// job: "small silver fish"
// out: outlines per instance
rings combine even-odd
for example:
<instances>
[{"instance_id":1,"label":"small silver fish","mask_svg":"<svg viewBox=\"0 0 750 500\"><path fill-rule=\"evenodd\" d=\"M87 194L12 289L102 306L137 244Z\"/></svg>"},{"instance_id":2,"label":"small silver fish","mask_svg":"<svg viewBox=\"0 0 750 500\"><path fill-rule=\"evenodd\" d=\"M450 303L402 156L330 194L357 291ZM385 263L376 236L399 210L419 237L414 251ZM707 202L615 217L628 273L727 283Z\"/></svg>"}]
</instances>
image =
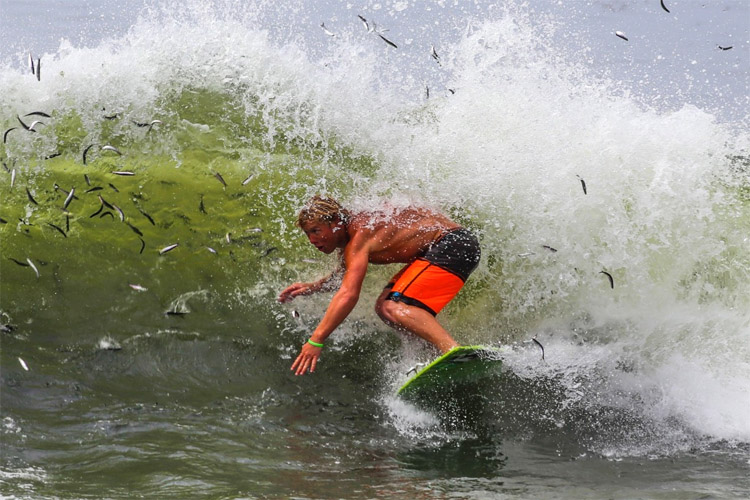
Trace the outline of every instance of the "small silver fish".
<instances>
[{"instance_id":1,"label":"small silver fish","mask_svg":"<svg viewBox=\"0 0 750 500\"><path fill-rule=\"evenodd\" d=\"M11 179L10 188L12 189L14 186L15 181L16 177L16 170L14 167L11 172Z\"/></svg>"},{"instance_id":2,"label":"small silver fish","mask_svg":"<svg viewBox=\"0 0 750 500\"><path fill-rule=\"evenodd\" d=\"M586 195L587 193L587 187L585 182L584 179L577 175L576 177L580 180L584 194Z\"/></svg>"},{"instance_id":3,"label":"small silver fish","mask_svg":"<svg viewBox=\"0 0 750 500\"><path fill-rule=\"evenodd\" d=\"M23 128L28 131L35 132L35 131L31 129L28 125L21 120L20 116L17 115L17 119Z\"/></svg>"},{"instance_id":4,"label":"small silver fish","mask_svg":"<svg viewBox=\"0 0 750 500\"><path fill-rule=\"evenodd\" d=\"M29 265L34 271L38 279L40 276L40 274L37 268L29 258L26 259L26 260Z\"/></svg>"},{"instance_id":5,"label":"small silver fish","mask_svg":"<svg viewBox=\"0 0 750 500\"><path fill-rule=\"evenodd\" d=\"M157 119L152 121L148 124L148 128L147 133L151 131L154 126L158 124L159 125L163 124L163 122L162 121Z\"/></svg>"},{"instance_id":6,"label":"small silver fish","mask_svg":"<svg viewBox=\"0 0 750 500\"><path fill-rule=\"evenodd\" d=\"M438 55L434 46L433 44L431 47L431 56L435 59L439 66L440 65L441 66L439 55Z\"/></svg>"},{"instance_id":7,"label":"small silver fish","mask_svg":"<svg viewBox=\"0 0 750 500\"><path fill-rule=\"evenodd\" d=\"M18 357L18 360L20 364L25 371L29 371L28 365L26 363L22 358Z\"/></svg>"},{"instance_id":8,"label":"small silver fish","mask_svg":"<svg viewBox=\"0 0 750 500\"><path fill-rule=\"evenodd\" d=\"M163 255L177 247L180 244L176 243L165 247L160 250L159 251L159 255Z\"/></svg>"},{"instance_id":9,"label":"small silver fish","mask_svg":"<svg viewBox=\"0 0 750 500\"><path fill-rule=\"evenodd\" d=\"M101 148L102 151L112 151L119 155L123 155L122 154L118 149L113 146L109 145L106 145Z\"/></svg>"},{"instance_id":10,"label":"small silver fish","mask_svg":"<svg viewBox=\"0 0 750 500\"><path fill-rule=\"evenodd\" d=\"M214 249L211 247L206 247L208 251L214 254L217 254L218 256L218 252Z\"/></svg>"},{"instance_id":11,"label":"small silver fish","mask_svg":"<svg viewBox=\"0 0 750 500\"><path fill-rule=\"evenodd\" d=\"M95 144L91 144L84 149L82 157L83 159L83 164L86 165L87 161L87 154L90 149L95 146L97 145Z\"/></svg>"},{"instance_id":12,"label":"small silver fish","mask_svg":"<svg viewBox=\"0 0 750 500\"><path fill-rule=\"evenodd\" d=\"M369 26L369 24L367 21L363 16L359 15L358 16L358 17L362 22L364 26L364 27L368 33L370 33L374 30Z\"/></svg>"},{"instance_id":13,"label":"small silver fish","mask_svg":"<svg viewBox=\"0 0 750 500\"><path fill-rule=\"evenodd\" d=\"M214 177L225 187L227 187L227 185L220 173L216 172L214 172Z\"/></svg>"},{"instance_id":14,"label":"small silver fish","mask_svg":"<svg viewBox=\"0 0 750 500\"><path fill-rule=\"evenodd\" d=\"M326 35L333 37L335 37L335 34L328 30L323 22L320 25Z\"/></svg>"},{"instance_id":15,"label":"small silver fish","mask_svg":"<svg viewBox=\"0 0 750 500\"><path fill-rule=\"evenodd\" d=\"M380 38L389 45L393 47L394 48L398 48L398 46L393 42L382 35L383 34L377 33Z\"/></svg>"},{"instance_id":16,"label":"small silver fish","mask_svg":"<svg viewBox=\"0 0 750 500\"><path fill-rule=\"evenodd\" d=\"M67 235L63 229L56 225L48 222L47 224L59 232L65 237L67 238Z\"/></svg>"},{"instance_id":17,"label":"small silver fish","mask_svg":"<svg viewBox=\"0 0 750 500\"><path fill-rule=\"evenodd\" d=\"M604 275L607 276L611 288L614 289L614 282L613 278L611 274L603 270L599 272Z\"/></svg>"},{"instance_id":18,"label":"small silver fish","mask_svg":"<svg viewBox=\"0 0 750 500\"><path fill-rule=\"evenodd\" d=\"M134 290L140 292L144 292L148 290L148 289L140 285L136 284L129 284L129 288L130 287Z\"/></svg>"},{"instance_id":19,"label":"small silver fish","mask_svg":"<svg viewBox=\"0 0 750 500\"><path fill-rule=\"evenodd\" d=\"M11 127L4 132L3 139L3 143L7 143L7 137L10 132L17 129L17 127Z\"/></svg>"},{"instance_id":20,"label":"small silver fish","mask_svg":"<svg viewBox=\"0 0 750 500\"><path fill-rule=\"evenodd\" d=\"M68 206L72 200L74 196L75 192L75 187L72 187L65 200L63 206L63 210L67 209Z\"/></svg>"},{"instance_id":21,"label":"small silver fish","mask_svg":"<svg viewBox=\"0 0 750 500\"><path fill-rule=\"evenodd\" d=\"M616 31L615 34L620 38L626 41L628 41L628 39L625 34L621 31Z\"/></svg>"},{"instance_id":22,"label":"small silver fish","mask_svg":"<svg viewBox=\"0 0 750 500\"><path fill-rule=\"evenodd\" d=\"M38 205L38 202L34 199L29 190L27 186L26 191L28 200L31 202L35 205Z\"/></svg>"},{"instance_id":23,"label":"small silver fish","mask_svg":"<svg viewBox=\"0 0 750 500\"><path fill-rule=\"evenodd\" d=\"M242 183L243 186L247 184L254 178L254 174L252 174L246 178Z\"/></svg>"},{"instance_id":24,"label":"small silver fish","mask_svg":"<svg viewBox=\"0 0 750 500\"><path fill-rule=\"evenodd\" d=\"M661 7L664 8L662 9L668 13L670 13L670 11L666 6L664 2L664 0L660 0Z\"/></svg>"},{"instance_id":25,"label":"small silver fish","mask_svg":"<svg viewBox=\"0 0 750 500\"><path fill-rule=\"evenodd\" d=\"M130 171L113 171L112 174L122 176L134 176L135 174L134 172Z\"/></svg>"}]
</instances>

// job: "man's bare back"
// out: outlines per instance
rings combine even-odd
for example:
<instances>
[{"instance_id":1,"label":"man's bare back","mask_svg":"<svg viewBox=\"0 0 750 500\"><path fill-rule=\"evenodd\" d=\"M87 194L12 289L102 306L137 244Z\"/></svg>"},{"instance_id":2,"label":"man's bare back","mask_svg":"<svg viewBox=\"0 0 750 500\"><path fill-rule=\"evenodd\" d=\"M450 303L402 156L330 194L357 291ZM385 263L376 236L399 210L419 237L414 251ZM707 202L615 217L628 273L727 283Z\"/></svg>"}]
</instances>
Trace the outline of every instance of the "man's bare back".
<instances>
[{"instance_id":1,"label":"man's bare back","mask_svg":"<svg viewBox=\"0 0 750 500\"><path fill-rule=\"evenodd\" d=\"M441 214L422 208L406 208L389 213L368 211L353 214L347 228L350 241L360 234L372 242L369 252L369 262L374 264L405 263L411 262L419 256L435 241L443 234L460 226Z\"/></svg>"}]
</instances>

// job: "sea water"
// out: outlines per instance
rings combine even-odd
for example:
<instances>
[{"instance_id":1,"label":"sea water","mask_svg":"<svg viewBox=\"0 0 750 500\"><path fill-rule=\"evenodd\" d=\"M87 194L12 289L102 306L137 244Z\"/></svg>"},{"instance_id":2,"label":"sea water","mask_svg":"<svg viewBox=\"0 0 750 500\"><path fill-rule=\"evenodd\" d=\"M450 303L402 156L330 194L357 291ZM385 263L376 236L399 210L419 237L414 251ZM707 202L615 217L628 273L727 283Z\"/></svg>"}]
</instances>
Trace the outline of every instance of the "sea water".
<instances>
[{"instance_id":1,"label":"sea water","mask_svg":"<svg viewBox=\"0 0 750 500\"><path fill-rule=\"evenodd\" d=\"M288 2L26 2L0 2L0 160L0 343L0 495L17 498L746 498L750 489L750 177L748 110L750 6L741 1L695 2L660 2ZM289 282L321 278L336 264L309 245L292 222L307 197L327 193L356 209L417 204L443 211L479 235L483 254L480 266L439 319L461 343L502 345L505 373L478 386L480 405L441 414L413 408L393 396L411 367L436 356L429 346L391 331L378 320L371 305L397 266L371 267L356 311L330 336L315 375L294 378L288 368L327 307L330 293L279 304L275 297ZM30 71L28 54L42 65L38 77Z\"/></svg>"}]
</instances>

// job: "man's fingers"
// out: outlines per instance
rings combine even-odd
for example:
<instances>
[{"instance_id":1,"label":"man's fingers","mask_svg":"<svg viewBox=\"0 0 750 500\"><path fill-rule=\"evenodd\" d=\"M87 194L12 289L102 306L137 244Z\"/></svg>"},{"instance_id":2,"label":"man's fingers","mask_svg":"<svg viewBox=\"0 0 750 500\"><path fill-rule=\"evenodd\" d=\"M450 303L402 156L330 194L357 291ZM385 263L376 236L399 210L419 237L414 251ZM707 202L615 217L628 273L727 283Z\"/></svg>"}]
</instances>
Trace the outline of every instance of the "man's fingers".
<instances>
[{"instance_id":1,"label":"man's fingers","mask_svg":"<svg viewBox=\"0 0 750 500\"><path fill-rule=\"evenodd\" d=\"M300 365L296 371L296 375L304 375L308 368L309 364L309 359L305 359Z\"/></svg>"}]
</instances>

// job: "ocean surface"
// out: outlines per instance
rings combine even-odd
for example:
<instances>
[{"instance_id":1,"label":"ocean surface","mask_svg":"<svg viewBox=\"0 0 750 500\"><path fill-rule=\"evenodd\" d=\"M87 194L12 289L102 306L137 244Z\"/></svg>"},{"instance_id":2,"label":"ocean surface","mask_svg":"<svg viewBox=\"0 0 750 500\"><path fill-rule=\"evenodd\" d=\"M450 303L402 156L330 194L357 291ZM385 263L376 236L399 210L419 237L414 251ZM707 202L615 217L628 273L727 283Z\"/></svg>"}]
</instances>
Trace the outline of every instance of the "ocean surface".
<instances>
[{"instance_id":1,"label":"ocean surface","mask_svg":"<svg viewBox=\"0 0 750 500\"><path fill-rule=\"evenodd\" d=\"M18 499L141 498L398 498L722 499L750 497L750 5L746 1L594 0L576 2L338 1L40 1L0 0L0 338L0 497ZM277 293L294 281L318 279L335 265L312 247L292 222L306 199L317 192L333 195L355 209L420 204L445 212L480 236L483 254L479 269L439 317L460 343L502 346L503 373L478 385L474 404L430 413L393 397L411 367L435 358L433 348L383 326L372 309L376 297L397 266L372 266L357 309L329 339L315 375L294 377L289 366L328 305L329 293L278 304Z\"/></svg>"}]
</instances>

